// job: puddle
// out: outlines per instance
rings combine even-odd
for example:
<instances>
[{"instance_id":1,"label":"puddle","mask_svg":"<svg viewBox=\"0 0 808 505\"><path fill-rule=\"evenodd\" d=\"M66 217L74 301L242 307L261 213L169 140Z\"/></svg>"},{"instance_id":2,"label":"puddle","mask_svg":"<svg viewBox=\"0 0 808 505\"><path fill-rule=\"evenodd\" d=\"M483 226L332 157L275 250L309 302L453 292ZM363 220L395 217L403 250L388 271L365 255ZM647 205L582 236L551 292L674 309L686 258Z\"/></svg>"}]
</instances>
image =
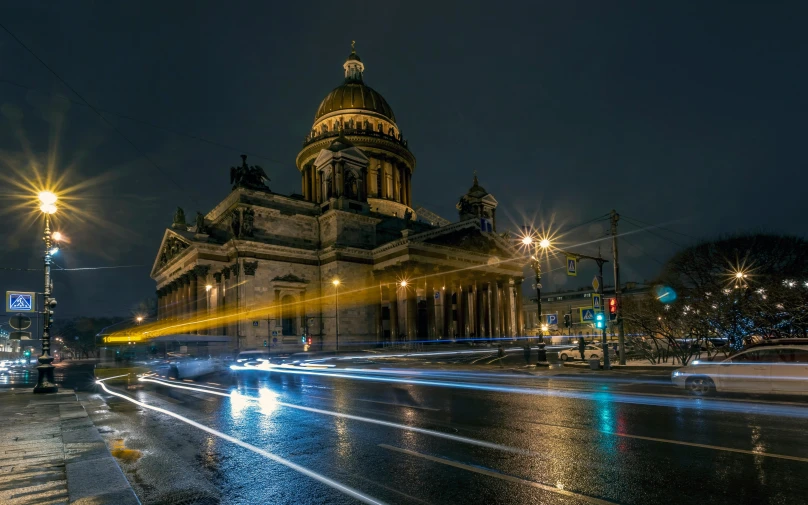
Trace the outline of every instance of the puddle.
<instances>
[{"instance_id":1,"label":"puddle","mask_svg":"<svg viewBox=\"0 0 808 505\"><path fill-rule=\"evenodd\" d=\"M141 451L127 448L125 447L125 443L123 439L117 439L112 442L110 451L113 457L121 461L130 463L138 460L142 455Z\"/></svg>"}]
</instances>

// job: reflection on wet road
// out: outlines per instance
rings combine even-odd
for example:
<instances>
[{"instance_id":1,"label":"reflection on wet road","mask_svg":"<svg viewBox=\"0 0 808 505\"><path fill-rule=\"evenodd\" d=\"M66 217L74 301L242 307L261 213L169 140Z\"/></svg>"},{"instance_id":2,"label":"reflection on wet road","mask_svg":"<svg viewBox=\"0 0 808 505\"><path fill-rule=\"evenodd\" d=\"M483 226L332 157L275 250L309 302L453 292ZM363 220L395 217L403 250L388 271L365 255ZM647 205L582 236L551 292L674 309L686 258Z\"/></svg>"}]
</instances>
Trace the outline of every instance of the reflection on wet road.
<instances>
[{"instance_id":1,"label":"reflection on wet road","mask_svg":"<svg viewBox=\"0 0 808 505\"><path fill-rule=\"evenodd\" d=\"M808 405L795 400L726 398L700 399L685 397L653 376L639 381L624 375L528 374L386 369L339 368L320 370L283 369L216 376L200 381L177 381L153 377L139 383L143 389L128 390L110 385L109 392L130 398L105 395L110 408L93 413L96 424L144 454L139 460L122 465L145 503L418 503L627 503L801 503L808 490L803 476L808 469Z\"/></svg>"}]
</instances>

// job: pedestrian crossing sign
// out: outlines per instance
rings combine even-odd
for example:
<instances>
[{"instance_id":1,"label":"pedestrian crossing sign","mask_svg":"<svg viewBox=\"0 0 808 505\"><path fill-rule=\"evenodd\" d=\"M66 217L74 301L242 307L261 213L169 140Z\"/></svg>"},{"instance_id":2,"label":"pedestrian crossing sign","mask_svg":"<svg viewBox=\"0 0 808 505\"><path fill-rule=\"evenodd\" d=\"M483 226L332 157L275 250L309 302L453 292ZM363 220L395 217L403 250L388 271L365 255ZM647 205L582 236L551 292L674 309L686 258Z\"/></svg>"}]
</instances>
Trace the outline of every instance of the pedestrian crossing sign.
<instances>
[{"instance_id":1,"label":"pedestrian crossing sign","mask_svg":"<svg viewBox=\"0 0 808 505\"><path fill-rule=\"evenodd\" d=\"M593 309L597 312L602 310L602 302L601 295L599 294L593 294L592 297L592 301Z\"/></svg>"},{"instance_id":2,"label":"pedestrian crossing sign","mask_svg":"<svg viewBox=\"0 0 808 505\"><path fill-rule=\"evenodd\" d=\"M577 264L578 258L573 256L566 256L567 268L567 276L577 276Z\"/></svg>"},{"instance_id":3,"label":"pedestrian crossing sign","mask_svg":"<svg viewBox=\"0 0 808 505\"><path fill-rule=\"evenodd\" d=\"M35 311L36 293L30 292L6 291L6 312L30 312Z\"/></svg>"},{"instance_id":4,"label":"pedestrian crossing sign","mask_svg":"<svg viewBox=\"0 0 808 505\"><path fill-rule=\"evenodd\" d=\"M587 323L594 322L595 314L595 310L592 308L585 308L581 307L579 309L581 321Z\"/></svg>"}]
</instances>

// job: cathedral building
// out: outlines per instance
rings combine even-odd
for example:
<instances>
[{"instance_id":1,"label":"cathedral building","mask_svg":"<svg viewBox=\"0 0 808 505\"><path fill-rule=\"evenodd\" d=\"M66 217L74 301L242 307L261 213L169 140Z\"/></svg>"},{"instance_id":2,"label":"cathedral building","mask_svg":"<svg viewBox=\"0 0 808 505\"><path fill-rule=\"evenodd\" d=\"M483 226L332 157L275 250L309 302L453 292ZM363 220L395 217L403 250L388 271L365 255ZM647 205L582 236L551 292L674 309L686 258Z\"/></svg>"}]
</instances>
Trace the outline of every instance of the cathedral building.
<instances>
[{"instance_id":1,"label":"cathedral building","mask_svg":"<svg viewBox=\"0 0 808 505\"><path fill-rule=\"evenodd\" d=\"M458 338L520 336L524 330L521 291L523 259L511 240L496 234L496 199L480 185L477 178L457 203L458 220L453 223L421 208L414 208L411 183L417 164L388 101L364 82L365 66L354 49L343 65L345 80L322 100L295 162L301 177L302 194L284 195L271 192L265 172L245 159L230 169L232 191L215 207L189 224L180 208L171 227L166 230L150 276L157 283L159 334L186 333L232 337L233 346L240 349L267 346L278 352L300 350L302 342L310 339L312 348L328 350L406 342Z\"/></svg>"}]
</instances>

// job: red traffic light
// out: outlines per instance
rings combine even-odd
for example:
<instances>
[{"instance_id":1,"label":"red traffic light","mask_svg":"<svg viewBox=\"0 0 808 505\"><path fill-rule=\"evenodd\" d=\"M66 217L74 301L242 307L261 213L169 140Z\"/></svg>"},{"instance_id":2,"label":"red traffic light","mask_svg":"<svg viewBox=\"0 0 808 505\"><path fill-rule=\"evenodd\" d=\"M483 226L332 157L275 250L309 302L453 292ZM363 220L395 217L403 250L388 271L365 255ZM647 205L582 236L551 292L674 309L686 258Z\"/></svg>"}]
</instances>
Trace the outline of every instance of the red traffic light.
<instances>
[{"instance_id":1,"label":"red traffic light","mask_svg":"<svg viewBox=\"0 0 808 505\"><path fill-rule=\"evenodd\" d=\"M609 312L612 314L616 313L617 309L617 299L613 298L609 300Z\"/></svg>"},{"instance_id":2,"label":"red traffic light","mask_svg":"<svg viewBox=\"0 0 808 505\"><path fill-rule=\"evenodd\" d=\"M310 337L308 337L306 342L308 346L312 344L312 338Z\"/></svg>"}]
</instances>

